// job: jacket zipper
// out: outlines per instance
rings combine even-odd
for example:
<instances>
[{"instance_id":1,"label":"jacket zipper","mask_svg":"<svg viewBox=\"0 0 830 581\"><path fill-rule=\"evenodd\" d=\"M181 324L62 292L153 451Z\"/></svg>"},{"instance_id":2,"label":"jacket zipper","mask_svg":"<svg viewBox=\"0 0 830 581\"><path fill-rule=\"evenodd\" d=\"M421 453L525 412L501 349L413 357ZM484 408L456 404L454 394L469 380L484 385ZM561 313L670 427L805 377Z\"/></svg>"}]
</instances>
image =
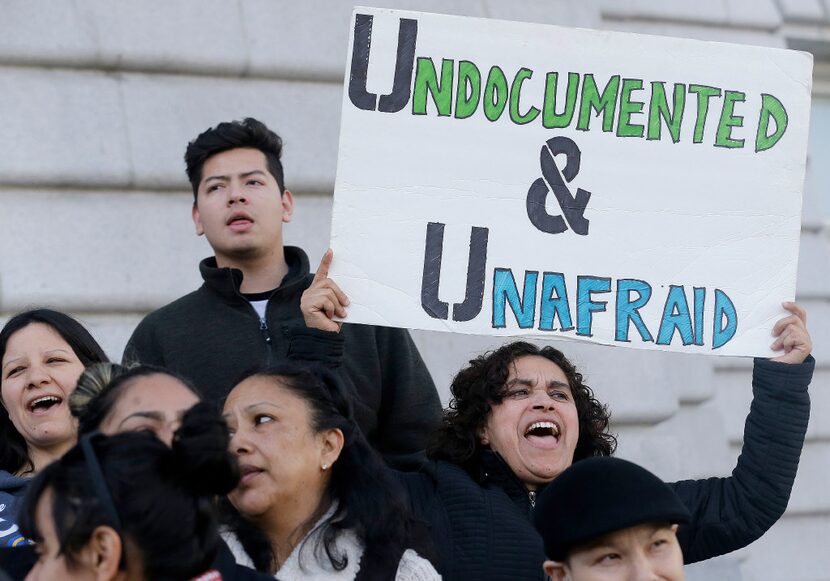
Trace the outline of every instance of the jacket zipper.
<instances>
[{"instance_id":1,"label":"jacket zipper","mask_svg":"<svg viewBox=\"0 0 830 581\"><path fill-rule=\"evenodd\" d=\"M273 357L272 352L270 347L272 342L269 332L269 328L267 323L268 307L272 298L279 290L279 288L274 290L269 297L266 306L264 318L260 318L258 313L251 303L244 296L234 282L232 274L229 274L231 280L231 284L236 294L243 302L248 304L249 308L253 311L255 318L259 320L259 328L266 344L266 366L271 366Z\"/></svg>"},{"instance_id":2,"label":"jacket zipper","mask_svg":"<svg viewBox=\"0 0 830 581\"><path fill-rule=\"evenodd\" d=\"M528 491L525 485L521 480L509 467L509 466L499 454L495 453L496 456L504 469L509 473L509 477L523 490L527 491L530 508L527 514L531 515L535 507L537 492L535 491ZM489 473L485 471L484 475L485 480L490 477Z\"/></svg>"},{"instance_id":3,"label":"jacket zipper","mask_svg":"<svg viewBox=\"0 0 830 581\"><path fill-rule=\"evenodd\" d=\"M272 365L273 361L273 355L271 346L272 342L271 337L269 333L269 329L266 318L260 319L260 323L259 327L265 342L266 349L265 358L265 367Z\"/></svg>"},{"instance_id":4,"label":"jacket zipper","mask_svg":"<svg viewBox=\"0 0 830 581\"><path fill-rule=\"evenodd\" d=\"M260 329L263 335L265 342L269 344L271 343L271 338L268 332L269 329L265 317L260 320Z\"/></svg>"}]
</instances>

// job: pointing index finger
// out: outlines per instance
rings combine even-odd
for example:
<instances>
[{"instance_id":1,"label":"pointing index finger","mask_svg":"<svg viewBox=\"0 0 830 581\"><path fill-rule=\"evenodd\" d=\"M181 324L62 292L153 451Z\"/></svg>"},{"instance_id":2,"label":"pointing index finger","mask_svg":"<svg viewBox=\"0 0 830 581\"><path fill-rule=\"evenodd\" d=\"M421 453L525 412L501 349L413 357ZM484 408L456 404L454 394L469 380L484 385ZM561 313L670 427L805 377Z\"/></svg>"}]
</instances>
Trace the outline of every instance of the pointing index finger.
<instances>
[{"instance_id":1,"label":"pointing index finger","mask_svg":"<svg viewBox=\"0 0 830 581\"><path fill-rule=\"evenodd\" d=\"M330 247L324 254L321 260L320 264L314 277L313 282L318 282L327 278L329 269L333 256L333 252Z\"/></svg>"}]
</instances>

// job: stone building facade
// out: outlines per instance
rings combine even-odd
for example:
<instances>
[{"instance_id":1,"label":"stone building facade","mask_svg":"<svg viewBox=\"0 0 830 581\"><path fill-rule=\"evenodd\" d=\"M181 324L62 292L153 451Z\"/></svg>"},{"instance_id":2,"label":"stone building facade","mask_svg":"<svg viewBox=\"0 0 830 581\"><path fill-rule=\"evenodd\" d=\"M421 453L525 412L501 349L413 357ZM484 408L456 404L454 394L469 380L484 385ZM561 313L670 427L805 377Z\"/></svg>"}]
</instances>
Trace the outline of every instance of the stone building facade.
<instances>
[{"instance_id":1,"label":"stone building facade","mask_svg":"<svg viewBox=\"0 0 830 581\"><path fill-rule=\"evenodd\" d=\"M129 334L144 314L195 288L200 282L196 263L211 251L194 233L190 217L191 195L183 172L183 150L189 139L219 121L255 115L284 136L286 181L297 197L296 217L287 230L287 241L305 247L314 263L327 247L351 4L335 0L144 0L124 3L107 0L4 0L0 12L0 320L34 305L47 305L73 313L87 323L112 357L118 358ZM581 0L374 0L373 5L416 10L801 49L815 54L814 107L799 264L798 299L808 310L818 366L812 389L813 413L798 478L787 514L763 539L736 554L689 569L691 579L728 579L737 561L744 580L830 580L830 390L830 0ZM560 342L556 345L574 355L601 399L610 403L622 456L644 463L666 479L729 474L739 450L744 418L749 406L751 361L648 352ZM452 372L478 351L497 344L487 339L414 332L444 398Z\"/></svg>"}]
</instances>

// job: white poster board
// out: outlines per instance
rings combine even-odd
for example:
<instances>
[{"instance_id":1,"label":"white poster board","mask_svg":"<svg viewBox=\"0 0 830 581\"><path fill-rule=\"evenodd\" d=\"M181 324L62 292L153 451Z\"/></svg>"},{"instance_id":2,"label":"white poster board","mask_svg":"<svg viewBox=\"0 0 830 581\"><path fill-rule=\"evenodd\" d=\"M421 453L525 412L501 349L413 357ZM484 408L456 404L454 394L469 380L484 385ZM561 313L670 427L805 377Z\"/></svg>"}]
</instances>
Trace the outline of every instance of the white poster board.
<instances>
[{"instance_id":1,"label":"white poster board","mask_svg":"<svg viewBox=\"0 0 830 581\"><path fill-rule=\"evenodd\" d=\"M811 88L812 56L797 51L371 8L355 8L347 66L332 225L333 277L350 298L349 322L475 334L562 337L632 347L745 356L768 356L773 323L784 314L781 301L794 299Z\"/></svg>"}]
</instances>

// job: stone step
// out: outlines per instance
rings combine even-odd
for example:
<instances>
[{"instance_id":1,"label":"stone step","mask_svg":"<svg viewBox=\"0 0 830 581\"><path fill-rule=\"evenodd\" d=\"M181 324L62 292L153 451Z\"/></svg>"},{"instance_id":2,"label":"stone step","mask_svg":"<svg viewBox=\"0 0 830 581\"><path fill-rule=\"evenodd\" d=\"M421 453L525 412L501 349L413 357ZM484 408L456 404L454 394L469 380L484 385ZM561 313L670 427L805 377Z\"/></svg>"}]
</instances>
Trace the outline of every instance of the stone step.
<instances>
[{"instance_id":1,"label":"stone step","mask_svg":"<svg viewBox=\"0 0 830 581\"><path fill-rule=\"evenodd\" d=\"M4 128L0 146L0 185L107 187L137 189L190 189L184 171L183 155L188 142L216 123L252 116L263 121L284 139L285 186L296 191L332 192L336 165L342 84L269 80L241 80L206 76L151 75L136 73L102 74L98 72L9 67L0 67L0 123Z\"/></svg>"},{"instance_id":2,"label":"stone step","mask_svg":"<svg viewBox=\"0 0 830 581\"><path fill-rule=\"evenodd\" d=\"M197 262L213 253L205 240L196 236L191 218L192 194L184 192L176 194L32 191L1 190L0 201L6 209L0 213L0 248L15 250L3 252L0 273L0 294L3 312L13 312L35 305L55 305L65 310L87 312L143 312L157 308L195 289L201 284ZM331 201L329 196L296 195L294 220L285 229L285 243L299 245L306 250L315 269L328 245Z\"/></svg>"}]
</instances>

